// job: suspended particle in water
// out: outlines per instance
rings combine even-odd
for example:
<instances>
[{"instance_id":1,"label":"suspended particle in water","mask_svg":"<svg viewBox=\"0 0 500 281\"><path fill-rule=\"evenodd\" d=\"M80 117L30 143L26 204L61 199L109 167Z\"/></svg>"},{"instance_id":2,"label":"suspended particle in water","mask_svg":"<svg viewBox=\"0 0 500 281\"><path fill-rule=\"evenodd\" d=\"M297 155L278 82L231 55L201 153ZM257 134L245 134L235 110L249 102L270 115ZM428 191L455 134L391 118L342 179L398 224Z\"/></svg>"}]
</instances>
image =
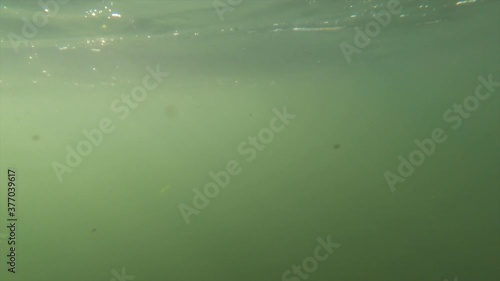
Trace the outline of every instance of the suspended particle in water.
<instances>
[{"instance_id":1,"label":"suspended particle in water","mask_svg":"<svg viewBox=\"0 0 500 281\"><path fill-rule=\"evenodd\" d=\"M167 118L172 119L177 118L179 114L179 110L177 106L173 105L167 105L165 108L165 114Z\"/></svg>"}]
</instances>

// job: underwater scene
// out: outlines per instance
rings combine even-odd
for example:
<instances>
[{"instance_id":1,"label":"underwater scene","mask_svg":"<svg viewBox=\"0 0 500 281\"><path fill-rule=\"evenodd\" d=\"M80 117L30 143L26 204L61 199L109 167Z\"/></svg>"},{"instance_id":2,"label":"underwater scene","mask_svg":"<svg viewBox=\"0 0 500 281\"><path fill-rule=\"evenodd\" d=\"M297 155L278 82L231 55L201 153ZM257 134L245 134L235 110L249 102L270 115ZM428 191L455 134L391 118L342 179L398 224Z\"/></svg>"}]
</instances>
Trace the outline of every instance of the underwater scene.
<instances>
[{"instance_id":1,"label":"underwater scene","mask_svg":"<svg viewBox=\"0 0 500 281\"><path fill-rule=\"evenodd\" d=\"M499 281L500 275L500 2L495 0L145 0L42 0L34 1L0 0L0 281L468 281Z\"/></svg>"}]
</instances>

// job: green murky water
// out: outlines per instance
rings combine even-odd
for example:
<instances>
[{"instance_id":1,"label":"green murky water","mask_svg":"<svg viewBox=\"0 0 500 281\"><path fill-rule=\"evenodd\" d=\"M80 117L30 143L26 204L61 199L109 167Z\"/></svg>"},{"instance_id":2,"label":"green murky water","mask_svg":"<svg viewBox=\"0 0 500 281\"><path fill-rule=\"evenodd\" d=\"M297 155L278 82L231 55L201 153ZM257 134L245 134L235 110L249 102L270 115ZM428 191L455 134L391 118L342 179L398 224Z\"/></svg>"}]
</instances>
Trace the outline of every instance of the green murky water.
<instances>
[{"instance_id":1,"label":"green murky water","mask_svg":"<svg viewBox=\"0 0 500 281\"><path fill-rule=\"evenodd\" d=\"M0 1L0 242L0 276L2 280L30 281L167 280L247 280L458 281L500 280L500 145L499 2L495 1L412 1L408 2L316 1L62 1L44 5Z\"/></svg>"}]
</instances>

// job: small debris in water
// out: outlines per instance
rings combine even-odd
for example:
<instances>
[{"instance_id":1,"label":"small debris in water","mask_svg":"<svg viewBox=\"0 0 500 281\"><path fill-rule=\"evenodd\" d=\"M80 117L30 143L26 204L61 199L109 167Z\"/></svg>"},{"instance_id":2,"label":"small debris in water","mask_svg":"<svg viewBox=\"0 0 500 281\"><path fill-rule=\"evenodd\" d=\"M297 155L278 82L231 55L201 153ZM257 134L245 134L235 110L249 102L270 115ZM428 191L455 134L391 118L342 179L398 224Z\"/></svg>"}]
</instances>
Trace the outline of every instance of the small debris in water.
<instances>
[{"instance_id":1,"label":"small debris in water","mask_svg":"<svg viewBox=\"0 0 500 281\"><path fill-rule=\"evenodd\" d=\"M165 194L170 188L170 185L166 185L168 186L163 187L160 191L161 194Z\"/></svg>"},{"instance_id":2,"label":"small debris in water","mask_svg":"<svg viewBox=\"0 0 500 281\"><path fill-rule=\"evenodd\" d=\"M40 136L36 134L34 135L33 135L31 139L34 141L38 141L40 138Z\"/></svg>"},{"instance_id":3,"label":"small debris in water","mask_svg":"<svg viewBox=\"0 0 500 281\"><path fill-rule=\"evenodd\" d=\"M94 233L96 230L96 228L93 228L91 231L91 233Z\"/></svg>"},{"instance_id":4,"label":"small debris in water","mask_svg":"<svg viewBox=\"0 0 500 281\"><path fill-rule=\"evenodd\" d=\"M334 147L335 149L339 149L340 148L340 144L335 144Z\"/></svg>"},{"instance_id":5,"label":"small debris in water","mask_svg":"<svg viewBox=\"0 0 500 281\"><path fill-rule=\"evenodd\" d=\"M165 108L165 113L166 117L170 119L174 119L178 117L179 113L179 108L177 106L173 105L167 105Z\"/></svg>"}]
</instances>

